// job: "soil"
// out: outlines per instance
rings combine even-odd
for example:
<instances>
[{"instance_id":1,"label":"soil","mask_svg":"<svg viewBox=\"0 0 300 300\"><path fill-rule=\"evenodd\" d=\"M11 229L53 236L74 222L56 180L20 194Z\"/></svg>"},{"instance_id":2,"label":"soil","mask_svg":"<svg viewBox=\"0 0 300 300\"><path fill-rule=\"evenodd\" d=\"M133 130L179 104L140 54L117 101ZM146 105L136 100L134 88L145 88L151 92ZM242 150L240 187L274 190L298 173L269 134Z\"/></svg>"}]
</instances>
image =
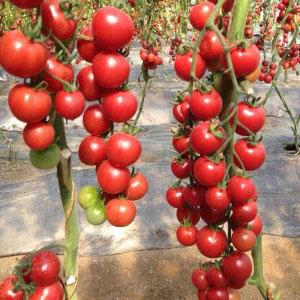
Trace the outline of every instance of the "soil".
<instances>
[{"instance_id":1,"label":"soil","mask_svg":"<svg viewBox=\"0 0 300 300\"><path fill-rule=\"evenodd\" d=\"M79 257L79 272L80 276L78 288L79 300L187 300L196 299L196 291L189 280L192 270L204 260L195 247L141 251L105 256ZM278 287L282 293L282 300L295 300L300 299L300 268L299 264L300 256L300 238L294 239L276 236L264 235L264 241L265 274L268 282ZM18 257L0 258L0 279L4 278L12 268ZM262 298L256 288L252 286L246 286L241 292L242 300L261 300Z\"/></svg>"}]
</instances>

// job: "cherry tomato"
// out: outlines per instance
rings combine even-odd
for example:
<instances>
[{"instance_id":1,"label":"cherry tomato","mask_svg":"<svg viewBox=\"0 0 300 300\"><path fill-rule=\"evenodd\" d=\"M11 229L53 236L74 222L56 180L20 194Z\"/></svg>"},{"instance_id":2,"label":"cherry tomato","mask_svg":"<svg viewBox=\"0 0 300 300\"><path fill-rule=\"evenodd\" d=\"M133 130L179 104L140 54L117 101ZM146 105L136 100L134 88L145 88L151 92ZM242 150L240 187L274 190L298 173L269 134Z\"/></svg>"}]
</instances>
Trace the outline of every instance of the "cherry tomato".
<instances>
[{"instance_id":1,"label":"cherry tomato","mask_svg":"<svg viewBox=\"0 0 300 300\"><path fill-rule=\"evenodd\" d=\"M105 209L104 205L101 203L96 203L96 204L90 207L86 210L86 218L89 224L94 225L99 225L105 222L106 218Z\"/></svg>"},{"instance_id":2,"label":"cherry tomato","mask_svg":"<svg viewBox=\"0 0 300 300\"><path fill-rule=\"evenodd\" d=\"M215 5L210 2L206 1L204 1L192 7L190 11L189 19L191 24L194 28L198 30L202 30L205 26L205 25L209 18L215 6Z\"/></svg>"},{"instance_id":3,"label":"cherry tomato","mask_svg":"<svg viewBox=\"0 0 300 300\"><path fill-rule=\"evenodd\" d=\"M35 291L31 296L30 294L29 300L42 300L40 299L47 300L63 300L64 296L64 291L62 285L60 281L57 281L47 286L37 286L36 290Z\"/></svg>"},{"instance_id":4,"label":"cherry tomato","mask_svg":"<svg viewBox=\"0 0 300 300\"><path fill-rule=\"evenodd\" d=\"M215 129L215 125L208 121L199 123L196 127L193 128L190 138L190 143L192 148L198 153L203 156L212 154L218 150L223 144L225 140L225 130L221 127ZM221 136L216 136L216 131Z\"/></svg>"},{"instance_id":5,"label":"cherry tomato","mask_svg":"<svg viewBox=\"0 0 300 300\"><path fill-rule=\"evenodd\" d=\"M134 33L134 24L131 18L123 11L114 7L107 6L102 8L97 11L93 18L92 25L93 34L96 42L101 49L110 50L117 50L122 48L128 44L132 40Z\"/></svg>"},{"instance_id":6,"label":"cherry tomato","mask_svg":"<svg viewBox=\"0 0 300 300\"><path fill-rule=\"evenodd\" d=\"M17 279L15 275L11 274L12 275L7 276L1 284L0 287L0 299L7 300L23 300L24 298L24 292L20 290L21 291L14 291L14 285L13 285L16 281Z\"/></svg>"},{"instance_id":7,"label":"cherry tomato","mask_svg":"<svg viewBox=\"0 0 300 300\"><path fill-rule=\"evenodd\" d=\"M178 208L176 212L176 214L177 218L180 223L184 223L184 219L185 220L189 221L192 225L196 225L199 221L200 219L200 215L198 210L191 208Z\"/></svg>"},{"instance_id":8,"label":"cherry tomato","mask_svg":"<svg viewBox=\"0 0 300 300\"><path fill-rule=\"evenodd\" d=\"M130 173L128 169L126 168L120 168L112 166L107 160L101 163L97 168L96 172L97 176L97 179L99 184L103 190L105 192L109 194L118 194L125 191L127 189L129 181L130 181Z\"/></svg>"},{"instance_id":9,"label":"cherry tomato","mask_svg":"<svg viewBox=\"0 0 300 300\"><path fill-rule=\"evenodd\" d=\"M256 70L259 65L260 59L260 54L258 49L256 45L254 44L247 48L235 47L230 50L230 54L235 73L236 77L242 77L250 74Z\"/></svg>"},{"instance_id":10,"label":"cherry tomato","mask_svg":"<svg viewBox=\"0 0 300 300\"><path fill-rule=\"evenodd\" d=\"M96 187L94 186L85 186L81 188L78 195L78 201L81 207L82 208L86 210L87 209L91 207L95 206L98 201L98 192Z\"/></svg>"},{"instance_id":11,"label":"cherry tomato","mask_svg":"<svg viewBox=\"0 0 300 300\"><path fill-rule=\"evenodd\" d=\"M237 114L238 122L244 126L243 127L238 125L236 128L236 133L240 135L246 136L250 136L251 132L256 133L261 130L264 125L265 121L265 111L263 107L264 106L254 107L244 102L239 102L238 106ZM248 131L243 128L244 127L245 127L250 130Z\"/></svg>"},{"instance_id":12,"label":"cherry tomato","mask_svg":"<svg viewBox=\"0 0 300 300\"><path fill-rule=\"evenodd\" d=\"M128 200L124 199L114 199L110 200L106 207L106 216L108 221L111 225L119 227L123 227L128 225L133 222L134 219L136 215L136 207L133 201Z\"/></svg>"},{"instance_id":13,"label":"cherry tomato","mask_svg":"<svg viewBox=\"0 0 300 300\"><path fill-rule=\"evenodd\" d=\"M232 212L233 212L232 217L233 222L236 223L244 223L252 221L256 216L257 214L257 206L255 202L251 201L250 201L246 203L238 206L234 206Z\"/></svg>"},{"instance_id":14,"label":"cherry tomato","mask_svg":"<svg viewBox=\"0 0 300 300\"><path fill-rule=\"evenodd\" d=\"M100 137L92 135L89 135L83 139L79 147L79 152L78 150L79 157L82 162L87 165L94 165L98 166L102 161L106 159L106 144L105 140Z\"/></svg>"},{"instance_id":15,"label":"cherry tomato","mask_svg":"<svg viewBox=\"0 0 300 300\"><path fill-rule=\"evenodd\" d=\"M189 108L189 97L185 97L182 102L174 105L173 108L173 115L174 117L178 122L183 124L184 123L188 120L190 111Z\"/></svg>"},{"instance_id":16,"label":"cherry tomato","mask_svg":"<svg viewBox=\"0 0 300 300\"><path fill-rule=\"evenodd\" d=\"M224 55L224 50L220 40L217 35L214 31L207 31L204 36L200 44L199 48L201 56L205 59L209 60L213 60L219 58L219 57Z\"/></svg>"},{"instance_id":17,"label":"cherry tomato","mask_svg":"<svg viewBox=\"0 0 300 300\"><path fill-rule=\"evenodd\" d=\"M245 75L245 79L251 83L253 83L258 80L261 73L261 69L259 65L256 70L253 72L246 76Z\"/></svg>"},{"instance_id":18,"label":"cherry tomato","mask_svg":"<svg viewBox=\"0 0 300 300\"><path fill-rule=\"evenodd\" d=\"M209 287L209 283L207 277L207 272L201 269L197 269L193 271L192 276L192 282L194 286L199 290L197 291L206 291Z\"/></svg>"},{"instance_id":19,"label":"cherry tomato","mask_svg":"<svg viewBox=\"0 0 300 300\"><path fill-rule=\"evenodd\" d=\"M250 258L244 253L239 251L235 251L230 255L224 258L223 258L221 267L224 274L230 281L238 283L242 283L246 281L248 279L252 272L252 264Z\"/></svg>"},{"instance_id":20,"label":"cherry tomato","mask_svg":"<svg viewBox=\"0 0 300 300\"><path fill-rule=\"evenodd\" d=\"M175 71L178 77L183 80L188 81L190 80L190 75L192 64L192 52L188 52L188 53L181 55L177 55L174 64ZM205 73L206 69L206 64L202 57L198 54L196 56L195 77L199 79L202 78Z\"/></svg>"},{"instance_id":21,"label":"cherry tomato","mask_svg":"<svg viewBox=\"0 0 300 300\"><path fill-rule=\"evenodd\" d=\"M191 246L195 244L196 240L197 230L195 226L188 226L182 225L178 227L176 231L177 241L178 239L179 243L185 246Z\"/></svg>"},{"instance_id":22,"label":"cherry tomato","mask_svg":"<svg viewBox=\"0 0 300 300\"><path fill-rule=\"evenodd\" d=\"M49 31L56 36L59 40L64 41L71 39L74 35L77 26L77 22L73 19L67 18L63 12L60 7L61 1L59 0L44 0L40 7L43 27L45 34Z\"/></svg>"},{"instance_id":23,"label":"cherry tomato","mask_svg":"<svg viewBox=\"0 0 300 300\"><path fill-rule=\"evenodd\" d=\"M228 12L232 10L230 9L232 9L234 4L234 0L226 0L222 7L224 11L224 12ZM215 4L219 1L217 0L208 0L211 2Z\"/></svg>"},{"instance_id":24,"label":"cherry tomato","mask_svg":"<svg viewBox=\"0 0 300 300\"><path fill-rule=\"evenodd\" d=\"M133 200L137 200L142 198L147 193L148 189L148 182L146 177L140 172L139 171L136 175L132 176L130 180L127 188L125 193L128 199Z\"/></svg>"},{"instance_id":25,"label":"cherry tomato","mask_svg":"<svg viewBox=\"0 0 300 300\"><path fill-rule=\"evenodd\" d=\"M201 185L206 186L208 187L217 185L219 183L223 180L225 174L226 168L226 164L224 160L222 160L219 162L214 162L210 160L206 157L201 157L196 160L196 161L194 165L194 174L196 181L200 183Z\"/></svg>"},{"instance_id":26,"label":"cherry tomato","mask_svg":"<svg viewBox=\"0 0 300 300\"><path fill-rule=\"evenodd\" d=\"M82 29L80 33L82 36L86 37L86 39L82 38L78 38L77 43L77 49L79 54L82 59L88 62L92 62L92 61L95 56L99 51L99 50L94 40L92 30L90 26L87 26Z\"/></svg>"},{"instance_id":27,"label":"cherry tomato","mask_svg":"<svg viewBox=\"0 0 300 300\"><path fill-rule=\"evenodd\" d=\"M36 90L30 87L23 84L18 84L12 88L9 93L8 100L9 107L12 112L17 119L23 122L30 123L34 123L42 121L43 119L47 117L50 111L52 102L50 96L45 92L41 90Z\"/></svg>"},{"instance_id":28,"label":"cherry tomato","mask_svg":"<svg viewBox=\"0 0 300 300\"><path fill-rule=\"evenodd\" d=\"M223 288L227 287L228 281L228 280L222 271L222 270L215 267L211 267L207 272L207 279L211 287L219 288Z\"/></svg>"},{"instance_id":29,"label":"cherry tomato","mask_svg":"<svg viewBox=\"0 0 300 300\"><path fill-rule=\"evenodd\" d=\"M210 300L229 300L229 295L226 288L218 288L212 287L214 288L210 288L207 293L207 299Z\"/></svg>"},{"instance_id":30,"label":"cherry tomato","mask_svg":"<svg viewBox=\"0 0 300 300\"><path fill-rule=\"evenodd\" d=\"M47 83L47 87L48 91L53 92L58 92L63 89L63 84L54 78L55 77L56 77L67 82L71 83L73 79L74 73L72 68L71 65L66 65L58 61L56 57L55 56L51 56L47 61L44 70L43 76L43 80Z\"/></svg>"},{"instance_id":31,"label":"cherry tomato","mask_svg":"<svg viewBox=\"0 0 300 300\"><path fill-rule=\"evenodd\" d=\"M235 248L240 251L245 252L249 251L255 246L256 240L256 236L254 232L245 228L243 228L239 227L234 230L232 236L232 242Z\"/></svg>"},{"instance_id":32,"label":"cherry tomato","mask_svg":"<svg viewBox=\"0 0 300 300\"><path fill-rule=\"evenodd\" d=\"M43 44L32 41L25 36L22 32L17 30L13 30L5 33L0 39L0 65L9 73L14 76L25 78L34 77L41 73L46 63L48 56L48 52Z\"/></svg>"},{"instance_id":33,"label":"cherry tomato","mask_svg":"<svg viewBox=\"0 0 300 300\"><path fill-rule=\"evenodd\" d=\"M187 186L183 188L183 198L185 202L192 206L200 206L200 204L204 201L205 195L205 188L199 185L195 185L197 186Z\"/></svg>"},{"instance_id":34,"label":"cherry tomato","mask_svg":"<svg viewBox=\"0 0 300 300\"><path fill-rule=\"evenodd\" d=\"M92 70L92 66L87 66L80 70L80 71L77 76L77 81L79 86L79 90L81 91L84 96L86 100L91 101L100 100L105 92L106 91L95 82L94 77Z\"/></svg>"},{"instance_id":35,"label":"cherry tomato","mask_svg":"<svg viewBox=\"0 0 300 300\"><path fill-rule=\"evenodd\" d=\"M205 200L208 205L213 209L225 210L229 205L230 203L230 199L226 188L220 187L211 187L207 189L205 195Z\"/></svg>"},{"instance_id":36,"label":"cherry tomato","mask_svg":"<svg viewBox=\"0 0 300 300\"><path fill-rule=\"evenodd\" d=\"M257 236L261 233L263 225L262 222L261 217L258 215L256 215L256 216L252 221L248 222L247 226L248 226L250 230L252 230L255 234Z\"/></svg>"},{"instance_id":37,"label":"cherry tomato","mask_svg":"<svg viewBox=\"0 0 300 300\"><path fill-rule=\"evenodd\" d=\"M200 210L200 215L202 220L206 223L210 225L218 223L223 222L226 220L226 210L215 210L208 206L206 202L205 201L201 203Z\"/></svg>"},{"instance_id":38,"label":"cherry tomato","mask_svg":"<svg viewBox=\"0 0 300 300\"><path fill-rule=\"evenodd\" d=\"M252 171L257 169L264 163L266 156L266 151L264 145L260 142L255 145L250 144L246 139L242 139L234 143L235 155L234 160L235 164L239 167L241 167L241 165L240 161L241 161L246 171Z\"/></svg>"},{"instance_id":39,"label":"cherry tomato","mask_svg":"<svg viewBox=\"0 0 300 300\"><path fill-rule=\"evenodd\" d=\"M45 122L38 122L40 123L27 124L24 129L23 132L23 137L24 141L29 148L36 150L43 150L47 148L54 142L55 134L54 128L49 124Z\"/></svg>"},{"instance_id":40,"label":"cherry tomato","mask_svg":"<svg viewBox=\"0 0 300 300\"><path fill-rule=\"evenodd\" d=\"M250 178L238 176L233 176L228 182L228 187L227 187L231 202L235 205L244 204L253 197L255 189L255 186L252 179Z\"/></svg>"},{"instance_id":41,"label":"cherry tomato","mask_svg":"<svg viewBox=\"0 0 300 300\"><path fill-rule=\"evenodd\" d=\"M111 123L107 117L101 104L96 104L95 105L89 106L85 111L83 115L83 124L85 129L91 134L97 135L101 135L105 133L109 130Z\"/></svg>"},{"instance_id":42,"label":"cherry tomato","mask_svg":"<svg viewBox=\"0 0 300 300\"><path fill-rule=\"evenodd\" d=\"M83 113L85 106L85 100L83 94L79 91L67 92L63 90L60 90L55 96L54 101L55 109L59 115L67 119L69 119L73 120L77 118Z\"/></svg>"},{"instance_id":43,"label":"cherry tomato","mask_svg":"<svg viewBox=\"0 0 300 300\"><path fill-rule=\"evenodd\" d=\"M240 294L238 290L231 288L227 288L227 290L229 294L229 300L241 300Z\"/></svg>"},{"instance_id":44,"label":"cherry tomato","mask_svg":"<svg viewBox=\"0 0 300 300\"><path fill-rule=\"evenodd\" d=\"M101 87L109 89L117 88L118 87L125 83L129 76L130 71L130 67L128 61L120 54L116 52L112 51L104 51L97 54L93 60L92 68L94 76L96 81Z\"/></svg>"},{"instance_id":45,"label":"cherry tomato","mask_svg":"<svg viewBox=\"0 0 300 300\"><path fill-rule=\"evenodd\" d=\"M187 158L183 158L179 160L175 158L175 159L172 160L171 167L172 173L177 177L181 179L186 178L189 176L190 172L190 160Z\"/></svg>"},{"instance_id":46,"label":"cherry tomato","mask_svg":"<svg viewBox=\"0 0 300 300\"><path fill-rule=\"evenodd\" d=\"M223 105L222 99L218 92L214 89L207 93L200 92L202 91L195 90L191 95L189 103L190 103L190 109L192 113L197 119L197 120L201 120L204 121L209 120L218 116L222 109L222 105Z\"/></svg>"},{"instance_id":47,"label":"cherry tomato","mask_svg":"<svg viewBox=\"0 0 300 300\"><path fill-rule=\"evenodd\" d=\"M54 252L50 251L43 250L38 252L32 257L31 262L30 279L38 286L45 286L53 284L57 279L59 274L60 268L60 262L57 256Z\"/></svg>"},{"instance_id":48,"label":"cherry tomato","mask_svg":"<svg viewBox=\"0 0 300 300\"><path fill-rule=\"evenodd\" d=\"M185 203L183 196L183 187L179 186L177 187L169 187L167 190L166 195L166 199L169 205L175 208L183 208Z\"/></svg>"},{"instance_id":49,"label":"cherry tomato","mask_svg":"<svg viewBox=\"0 0 300 300\"><path fill-rule=\"evenodd\" d=\"M172 143L175 150L180 153L185 153L187 152L189 148L190 138L189 136L174 136L172 140Z\"/></svg>"},{"instance_id":50,"label":"cherry tomato","mask_svg":"<svg viewBox=\"0 0 300 300\"><path fill-rule=\"evenodd\" d=\"M220 257L222 253L226 250L227 244L227 238L225 233L224 230L214 230L207 226L204 227L198 231L197 236L196 243L199 251L205 256L211 258L215 258Z\"/></svg>"},{"instance_id":51,"label":"cherry tomato","mask_svg":"<svg viewBox=\"0 0 300 300\"><path fill-rule=\"evenodd\" d=\"M136 112L138 104L136 96L129 91L113 91L106 94L103 99L103 107L107 116L111 121L120 123L128 121L133 117Z\"/></svg>"},{"instance_id":52,"label":"cherry tomato","mask_svg":"<svg viewBox=\"0 0 300 300\"><path fill-rule=\"evenodd\" d=\"M142 149L141 144L137 138L129 134L118 132L111 136L107 144L107 155L109 163L116 167L120 167L124 168L135 163L139 158L141 154Z\"/></svg>"},{"instance_id":53,"label":"cherry tomato","mask_svg":"<svg viewBox=\"0 0 300 300\"><path fill-rule=\"evenodd\" d=\"M37 7L39 7L43 0L10 0L14 5L20 8L25 9L31 9Z\"/></svg>"}]
</instances>

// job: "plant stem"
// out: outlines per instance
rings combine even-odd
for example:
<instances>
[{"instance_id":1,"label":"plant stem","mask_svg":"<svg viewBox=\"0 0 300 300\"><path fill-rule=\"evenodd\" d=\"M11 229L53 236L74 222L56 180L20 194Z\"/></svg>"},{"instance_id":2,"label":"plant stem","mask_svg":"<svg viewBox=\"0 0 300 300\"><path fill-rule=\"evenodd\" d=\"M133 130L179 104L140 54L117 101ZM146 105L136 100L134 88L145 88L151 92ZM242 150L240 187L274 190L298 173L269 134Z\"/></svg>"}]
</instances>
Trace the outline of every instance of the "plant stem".
<instances>
[{"instance_id":1,"label":"plant stem","mask_svg":"<svg viewBox=\"0 0 300 300\"><path fill-rule=\"evenodd\" d=\"M71 152L68 147L65 132L63 120L60 116L57 115L54 123L57 143L60 147L62 149L61 160L57 168L57 175L59 186L65 217L65 239L64 262L64 272L66 296L68 300L77 300L77 296L76 292L78 271L77 268L77 258L79 235L77 213L75 205L74 188L74 183L72 178L71 161Z\"/></svg>"}]
</instances>

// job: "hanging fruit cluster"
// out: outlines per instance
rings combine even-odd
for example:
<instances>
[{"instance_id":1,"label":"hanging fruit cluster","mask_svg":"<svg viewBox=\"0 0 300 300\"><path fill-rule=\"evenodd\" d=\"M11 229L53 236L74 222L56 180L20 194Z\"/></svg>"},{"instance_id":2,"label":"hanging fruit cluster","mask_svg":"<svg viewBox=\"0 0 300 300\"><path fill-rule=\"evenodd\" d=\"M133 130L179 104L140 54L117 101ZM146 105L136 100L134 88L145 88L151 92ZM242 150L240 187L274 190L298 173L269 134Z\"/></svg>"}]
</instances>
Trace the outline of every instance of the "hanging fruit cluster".
<instances>
[{"instance_id":1,"label":"hanging fruit cluster","mask_svg":"<svg viewBox=\"0 0 300 300\"><path fill-rule=\"evenodd\" d=\"M11 299L18 300L28 299L31 300L50 299L61 300L64 298L64 290L61 282L59 278L60 268L60 262L58 257L53 251L47 250L41 250L33 254L28 255L22 258L18 264L14 269L13 273L7 276L0 285L0 299L7 300Z\"/></svg>"},{"instance_id":2,"label":"hanging fruit cluster","mask_svg":"<svg viewBox=\"0 0 300 300\"><path fill-rule=\"evenodd\" d=\"M79 158L84 164L96 167L96 174L100 189L94 186L84 186L79 193L79 203L86 212L86 217L89 223L99 225L107 219L109 223L115 226L127 226L134 220L136 213L136 208L134 201L143 197L147 191L148 185L146 178L141 172L136 173L133 166L131 173L128 168L138 160L141 154L141 142L134 136L139 130L129 123L137 111L138 103L135 95L126 89L130 72L130 65L123 55L121 50L131 42L134 34L134 25L131 19L125 12L113 7L105 7L98 10L93 18L91 27L84 28L81 33L82 37L77 44L78 52L82 58L92 64L81 69L77 78L80 90L88 101L98 101L86 109L83 114L83 125L89 135L82 140L79 149ZM114 132L114 123L125 123L119 132Z\"/></svg>"},{"instance_id":3,"label":"hanging fruit cluster","mask_svg":"<svg viewBox=\"0 0 300 300\"><path fill-rule=\"evenodd\" d=\"M166 191L166 199L169 205L177 209L176 215L180 224L176 232L177 239L182 245L189 246L196 244L200 253L206 257L214 260L206 263L192 273L192 282L198 290L198 299L228 299L234 295L239 298L237 289L243 288L252 272L252 263L246 252L253 248L262 229L262 222L257 212L257 196L255 184L246 172L256 170L264 163L266 152L260 138L255 135L262 129L265 122L265 112L258 99L249 96L239 103L234 103L226 109L221 96L212 81L202 79L206 71L225 71L228 67L223 46L216 32L207 30L199 44L199 50L195 52L189 51L177 55L174 64L175 72L180 79L190 82L190 88L178 93L173 108L173 116L179 124L177 128L172 130L174 136L172 141L174 149L179 153L171 162L171 171L179 180ZM244 43L230 48L229 53L234 73L237 78L242 79L254 73L257 80L260 57L258 49L254 44L248 46ZM192 7L190 13L190 22L195 30L202 30L214 9L214 4L205 1ZM195 227L201 219L206 224L200 228ZM226 1L224 5L228 4L232 8L232 1ZM234 141L235 136L243 136ZM228 229L227 234L224 229L225 224Z\"/></svg>"},{"instance_id":4,"label":"hanging fruit cluster","mask_svg":"<svg viewBox=\"0 0 300 300\"><path fill-rule=\"evenodd\" d=\"M163 59L158 54L158 48L150 45L145 41L143 41L142 44L142 48L140 51L140 57L143 62L143 66L145 69L149 69L153 70L158 68L156 67L163 64Z\"/></svg>"}]
</instances>

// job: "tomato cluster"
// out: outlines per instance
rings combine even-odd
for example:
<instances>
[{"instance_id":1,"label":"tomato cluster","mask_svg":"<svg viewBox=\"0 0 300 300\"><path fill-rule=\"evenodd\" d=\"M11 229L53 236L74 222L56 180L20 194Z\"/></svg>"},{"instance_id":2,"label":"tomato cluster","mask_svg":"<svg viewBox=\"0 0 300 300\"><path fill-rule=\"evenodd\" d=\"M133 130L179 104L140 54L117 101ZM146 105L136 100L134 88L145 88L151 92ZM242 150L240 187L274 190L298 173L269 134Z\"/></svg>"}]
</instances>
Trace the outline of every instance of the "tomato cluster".
<instances>
[{"instance_id":1,"label":"tomato cluster","mask_svg":"<svg viewBox=\"0 0 300 300\"><path fill-rule=\"evenodd\" d=\"M60 262L57 256L53 251L42 250L33 254L23 257L20 262L15 268L13 273L6 277L0 285L0 299L7 300L21 300L25 299L34 300L38 300L42 299L47 300L63 300L64 296L64 290L59 278L60 266Z\"/></svg>"},{"instance_id":2,"label":"tomato cluster","mask_svg":"<svg viewBox=\"0 0 300 300\"><path fill-rule=\"evenodd\" d=\"M178 240L182 245L189 246L196 245L200 253L208 258L218 260L204 264L201 268L194 271L192 277L193 283L198 290L198 299L227 299L239 294L237 290L244 286L252 271L252 262L245 253L255 246L257 236L262 232L262 222L257 212L257 194L255 185L251 178L247 176L247 171L253 171L259 168L265 160L266 152L262 142L256 135L263 128L265 121L265 112L258 99L248 98L229 109L227 121L220 115L224 107L223 99L215 87L202 79L207 71L223 71L228 66L224 61L224 51L221 42L215 32L207 30L195 55L195 75L196 87L188 93L184 91L176 94L176 102L173 107L173 116L179 124L173 131L174 136L172 142L174 148L179 154L171 161L171 171L178 181L166 190L166 199L169 205L177 209L176 216L181 225L177 228L176 235ZM230 54L236 78L247 78L255 72L256 80L259 74L260 55L256 46L253 44L246 47L238 46L230 48ZM192 7L190 15L190 22L195 29L202 30L215 5L205 1ZM190 82L193 52L189 52L176 55L174 66L175 72L180 79ZM224 152L228 143L233 137L229 136L230 131L225 131L224 124L229 124L234 130L233 134L241 136L233 144L232 164L234 164L235 174L228 173L232 166L225 161ZM227 222L233 230L229 237L223 228ZM200 218L206 224L200 228L196 228Z\"/></svg>"},{"instance_id":3,"label":"tomato cluster","mask_svg":"<svg viewBox=\"0 0 300 300\"><path fill-rule=\"evenodd\" d=\"M142 48L140 51L140 57L143 62L143 65L145 69L152 69L150 70L156 69L158 65L162 65L163 63L163 59L158 54L158 48L156 47L152 47L152 46L147 44L147 42L143 41L142 44Z\"/></svg>"},{"instance_id":4,"label":"tomato cluster","mask_svg":"<svg viewBox=\"0 0 300 300\"><path fill-rule=\"evenodd\" d=\"M136 213L136 207L133 201L142 198L148 190L147 180L142 173L134 171L130 172L128 168L138 160L141 154L141 145L139 141L133 134L135 128L128 123L137 111L138 102L136 96L125 88L130 72L130 67L125 57L118 51L126 46L131 40L134 34L134 26L132 20L125 12L113 7L104 7L97 11L93 18L91 27L84 28L81 33L84 37L78 41L77 48L81 58L92 64L81 69L77 78L79 89L88 101L98 101L98 103L90 106L83 112L83 125L89 135L84 138L79 147L79 158L85 165L96 166L96 175L100 188L98 189L94 186L84 186L79 193L79 203L86 212L87 221L94 225L99 225L107 219L109 223L115 226L127 226L134 220ZM113 123L125 123L121 131L113 133Z\"/></svg>"}]
</instances>

